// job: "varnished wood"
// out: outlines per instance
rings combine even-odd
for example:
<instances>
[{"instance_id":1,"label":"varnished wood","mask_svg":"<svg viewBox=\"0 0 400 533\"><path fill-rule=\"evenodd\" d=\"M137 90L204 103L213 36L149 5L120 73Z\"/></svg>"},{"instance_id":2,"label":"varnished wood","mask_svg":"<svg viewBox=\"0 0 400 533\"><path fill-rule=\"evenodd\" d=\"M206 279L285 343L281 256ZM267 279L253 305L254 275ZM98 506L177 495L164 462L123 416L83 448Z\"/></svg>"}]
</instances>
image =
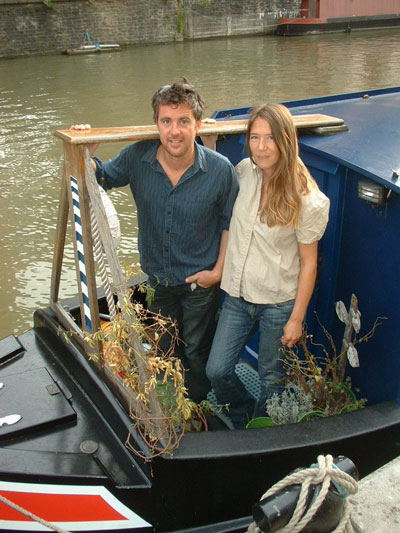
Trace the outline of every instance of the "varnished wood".
<instances>
[{"instance_id":1,"label":"varnished wood","mask_svg":"<svg viewBox=\"0 0 400 533\"><path fill-rule=\"evenodd\" d=\"M85 148L82 146L77 146L64 142L65 174L65 179L68 184L67 188L69 201L69 205L72 206L72 195L69 184L69 178L71 175L78 181L78 190L80 206L82 230L82 235L88 291L89 304L93 331L97 331L100 327L98 306L96 282L90 219L89 201L89 197L85 181L84 154ZM82 327L84 327L85 322L85 318L79 269L78 253L76 239L73 237L76 270L80 303ZM70 219L72 224L74 224L74 215L72 207L70 210Z\"/></svg>"},{"instance_id":2,"label":"varnished wood","mask_svg":"<svg viewBox=\"0 0 400 533\"><path fill-rule=\"evenodd\" d=\"M69 208L68 193L66 184L65 171L61 181L61 190L57 224L53 260L50 296L50 305L58 301L62 266L64 254L65 242L68 218Z\"/></svg>"},{"instance_id":3,"label":"varnished wood","mask_svg":"<svg viewBox=\"0 0 400 533\"><path fill-rule=\"evenodd\" d=\"M117 127L101 128L92 128L88 130L59 130L54 133L66 142L76 145L123 141L135 141L160 138L156 125L149 125L147 126ZM220 121L209 123L203 122L199 131L199 135L222 135L244 133L247 127L247 120L231 120L227 121ZM320 114L314 114L310 115L299 115L293 117L295 125L298 129L305 128L312 128L326 126L341 126L344 122L342 119Z\"/></svg>"}]
</instances>

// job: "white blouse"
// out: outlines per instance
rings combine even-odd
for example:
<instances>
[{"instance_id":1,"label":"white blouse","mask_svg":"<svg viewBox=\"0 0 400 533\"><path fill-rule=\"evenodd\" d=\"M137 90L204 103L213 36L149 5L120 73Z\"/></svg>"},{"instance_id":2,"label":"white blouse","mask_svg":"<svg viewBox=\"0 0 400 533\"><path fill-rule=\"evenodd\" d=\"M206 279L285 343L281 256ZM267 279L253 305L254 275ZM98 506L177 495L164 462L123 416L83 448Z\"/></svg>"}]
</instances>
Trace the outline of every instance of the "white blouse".
<instances>
[{"instance_id":1,"label":"white blouse","mask_svg":"<svg viewBox=\"0 0 400 533\"><path fill-rule=\"evenodd\" d=\"M260 221L259 209L262 181L262 172L247 158L240 162L236 168L240 186L240 190L234 206L229 232L229 236L221 284L222 289L234 297L242 297L248 302L260 304L269 304L285 302L296 297L300 265L300 260L298 243L309 244L321 239L327 225L329 214L329 200L319 189L314 189L307 195L302 198L302 206L299 219L299 228L277 226L271 227Z\"/></svg>"}]
</instances>

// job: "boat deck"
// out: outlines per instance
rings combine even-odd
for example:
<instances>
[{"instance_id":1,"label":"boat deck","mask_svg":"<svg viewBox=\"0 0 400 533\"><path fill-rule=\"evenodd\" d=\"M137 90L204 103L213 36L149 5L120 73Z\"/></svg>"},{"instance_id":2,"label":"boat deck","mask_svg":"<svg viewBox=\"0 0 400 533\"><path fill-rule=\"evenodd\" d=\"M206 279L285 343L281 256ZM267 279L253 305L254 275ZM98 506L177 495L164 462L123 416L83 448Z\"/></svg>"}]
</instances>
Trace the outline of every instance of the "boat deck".
<instances>
[{"instance_id":1,"label":"boat deck","mask_svg":"<svg viewBox=\"0 0 400 533\"><path fill-rule=\"evenodd\" d=\"M305 130L301 130L299 140L300 146L337 164L343 164L365 176L375 180L396 192L400 192L400 182L398 176L393 176L393 170L400 170L400 151L396 142L388 142L388 136L395 138L400 138L400 88L394 88L339 95L334 95L326 97L284 102L294 116L320 114L343 119L349 131L327 136L309 135L305 134ZM219 112L214 114L214 118L221 120L229 118L237 120L247 118L250 108L239 108ZM242 154L238 153L235 160L234 155L228 155L236 163L242 158ZM371 121L375 123L374 129L370 127Z\"/></svg>"},{"instance_id":2,"label":"boat deck","mask_svg":"<svg viewBox=\"0 0 400 533\"><path fill-rule=\"evenodd\" d=\"M302 136L299 144L315 154L324 154L324 157L354 170L365 176L374 180L395 191L400 193L400 185L399 176L393 176L393 170L400 170L400 151L396 142L388 142L388 136L395 138L400 138L400 88L397 93L384 94L385 92L366 91L350 98L334 101L334 98L311 100L309 104L298 106L295 101L288 104L293 114L308 113L323 113L342 118L349 129L349 131L327 137L309 136ZM371 130L370 125L371 121L375 123L375 127Z\"/></svg>"},{"instance_id":3,"label":"boat deck","mask_svg":"<svg viewBox=\"0 0 400 533\"><path fill-rule=\"evenodd\" d=\"M47 329L39 327L28 331L17 338L10 336L0 341L0 356L4 357L12 349L13 355L8 362L0 365L0 380L4 385L0 392L1 404L7 407L7 412L22 414L22 419L16 424L1 428L0 439L2 459L0 469L0 475L3 479L12 473L14 480L35 481L39 476L42 480L58 482L65 478L86 484L92 482L107 483L111 478L116 485L132 485L145 488L150 485L141 468L134 468L135 461L124 444L130 425L130 418L121 411L113 411L113 427L106 418L106 409L102 411L94 398L90 401L85 393L85 383L72 378L71 372L77 364L82 366L81 376L85 375L84 370L89 372L88 379L98 383L98 378L84 359L74 362L71 353L65 352L64 366L62 360L62 346ZM61 357L61 361L51 357L55 349ZM92 453L84 452L88 443L92 443ZM114 438L121 431L121 439ZM24 461L19 461L23 450ZM110 398L111 405L116 401ZM102 387L103 394L108 392Z\"/></svg>"}]
</instances>

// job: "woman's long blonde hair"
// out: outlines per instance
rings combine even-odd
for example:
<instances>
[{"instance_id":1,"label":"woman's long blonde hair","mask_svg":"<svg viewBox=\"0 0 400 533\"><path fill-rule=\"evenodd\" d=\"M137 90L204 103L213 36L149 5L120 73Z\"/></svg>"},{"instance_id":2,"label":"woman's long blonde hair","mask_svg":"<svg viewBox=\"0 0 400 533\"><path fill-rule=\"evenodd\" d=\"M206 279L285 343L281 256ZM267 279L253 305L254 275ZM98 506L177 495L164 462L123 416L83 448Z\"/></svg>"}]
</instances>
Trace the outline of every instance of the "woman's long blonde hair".
<instances>
[{"instance_id":1,"label":"woman's long blonde hair","mask_svg":"<svg viewBox=\"0 0 400 533\"><path fill-rule=\"evenodd\" d=\"M276 170L273 175L269 178L267 195L260 205L260 219L269 226L291 226L297 229L301 207L301 196L309 193L312 188L319 188L299 156L296 127L290 112L285 106L278 104L266 104L253 109L250 115L247 128L246 141L248 153L253 163L255 163L251 150L250 136L253 123L258 118L262 118L268 122L276 145L280 154Z\"/></svg>"}]
</instances>

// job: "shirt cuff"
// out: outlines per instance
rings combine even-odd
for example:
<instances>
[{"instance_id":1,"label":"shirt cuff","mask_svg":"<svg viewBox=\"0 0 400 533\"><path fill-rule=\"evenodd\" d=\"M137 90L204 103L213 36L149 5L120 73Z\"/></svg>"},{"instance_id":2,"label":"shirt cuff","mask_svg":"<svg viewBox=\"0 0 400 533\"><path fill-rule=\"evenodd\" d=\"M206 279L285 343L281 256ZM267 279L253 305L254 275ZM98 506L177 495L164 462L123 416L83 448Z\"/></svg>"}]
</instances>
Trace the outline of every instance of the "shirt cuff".
<instances>
[{"instance_id":1,"label":"shirt cuff","mask_svg":"<svg viewBox=\"0 0 400 533\"><path fill-rule=\"evenodd\" d=\"M105 181L105 177L103 165L102 161L98 158L96 157L91 158L94 160L96 165L96 169L95 173L96 179L99 185L103 187L106 191L107 189Z\"/></svg>"}]
</instances>

